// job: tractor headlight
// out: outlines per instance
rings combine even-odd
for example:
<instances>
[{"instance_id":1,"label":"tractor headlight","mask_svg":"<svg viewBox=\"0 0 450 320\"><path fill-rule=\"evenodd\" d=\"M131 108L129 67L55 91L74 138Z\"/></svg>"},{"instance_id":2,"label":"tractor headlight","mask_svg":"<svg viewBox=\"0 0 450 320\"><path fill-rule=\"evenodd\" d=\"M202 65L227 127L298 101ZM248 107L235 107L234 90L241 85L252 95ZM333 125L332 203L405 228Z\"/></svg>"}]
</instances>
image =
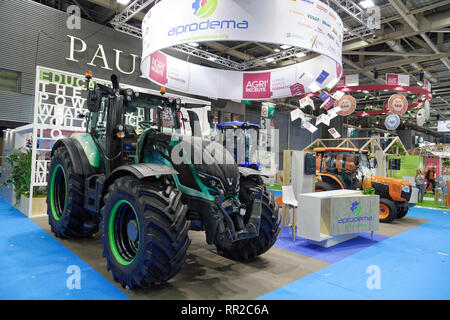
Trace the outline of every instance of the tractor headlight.
<instances>
[{"instance_id":1,"label":"tractor headlight","mask_svg":"<svg viewBox=\"0 0 450 320\"><path fill-rule=\"evenodd\" d=\"M219 189L224 190L223 184L222 184L221 180L216 177L202 172L198 172L198 175L202 183L206 185L208 187L214 189Z\"/></svg>"},{"instance_id":2,"label":"tractor headlight","mask_svg":"<svg viewBox=\"0 0 450 320\"><path fill-rule=\"evenodd\" d=\"M411 192L411 187L407 185L402 185L402 192L408 193Z\"/></svg>"}]
</instances>

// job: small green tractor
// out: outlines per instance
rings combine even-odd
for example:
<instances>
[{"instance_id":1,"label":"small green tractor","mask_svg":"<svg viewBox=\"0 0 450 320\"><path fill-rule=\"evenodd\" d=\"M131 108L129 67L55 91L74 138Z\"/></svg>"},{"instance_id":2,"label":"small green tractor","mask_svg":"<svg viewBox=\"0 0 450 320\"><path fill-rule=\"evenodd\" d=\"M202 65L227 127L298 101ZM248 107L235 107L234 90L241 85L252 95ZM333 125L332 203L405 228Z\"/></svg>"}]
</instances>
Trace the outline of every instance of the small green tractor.
<instances>
[{"instance_id":1,"label":"small green tractor","mask_svg":"<svg viewBox=\"0 0 450 320\"><path fill-rule=\"evenodd\" d=\"M52 232L59 238L78 238L89 237L101 230L102 235L103 255L115 281L131 289L156 286L169 280L179 272L186 258L190 242L188 230L205 231L206 243L215 245L219 254L232 260L244 261L255 258L271 248L280 232L280 221L279 210L272 193L268 192L260 176L241 171L234 161L233 156L220 144L199 138L182 135L181 101L162 96L135 92L130 89L120 89L117 78L114 74L111 78L112 88L97 83L93 89L88 89L87 107L90 113L79 116L86 119L86 132L73 134L70 138L58 140L52 148L47 193L48 215ZM233 161L219 161L216 154L222 154ZM91 81L91 75L87 75L87 82ZM206 161L193 161L199 157Z\"/></svg>"}]
</instances>

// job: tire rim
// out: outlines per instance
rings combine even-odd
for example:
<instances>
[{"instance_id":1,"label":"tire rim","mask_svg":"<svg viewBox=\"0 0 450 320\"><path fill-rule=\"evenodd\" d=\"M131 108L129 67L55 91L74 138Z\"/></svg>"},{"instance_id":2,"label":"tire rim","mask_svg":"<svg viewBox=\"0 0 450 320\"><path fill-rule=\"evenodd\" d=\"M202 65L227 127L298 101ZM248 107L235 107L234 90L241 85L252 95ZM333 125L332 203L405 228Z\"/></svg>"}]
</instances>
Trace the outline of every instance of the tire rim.
<instances>
[{"instance_id":1,"label":"tire rim","mask_svg":"<svg viewBox=\"0 0 450 320\"><path fill-rule=\"evenodd\" d=\"M139 248L140 233L139 222L136 212L133 207L128 201L120 200L114 206L111 212L108 226L109 230L108 229L110 247L114 257L121 265L130 265L136 258Z\"/></svg>"},{"instance_id":2,"label":"tire rim","mask_svg":"<svg viewBox=\"0 0 450 320\"><path fill-rule=\"evenodd\" d=\"M64 212L66 203L67 193L66 182L66 178L64 170L62 165L57 165L53 171L51 180L50 195L50 201L52 214L54 219L58 221L60 220Z\"/></svg>"},{"instance_id":3,"label":"tire rim","mask_svg":"<svg viewBox=\"0 0 450 320\"><path fill-rule=\"evenodd\" d=\"M384 204L380 204L380 211L379 213L380 219L384 219L388 217L389 215L389 208Z\"/></svg>"}]
</instances>

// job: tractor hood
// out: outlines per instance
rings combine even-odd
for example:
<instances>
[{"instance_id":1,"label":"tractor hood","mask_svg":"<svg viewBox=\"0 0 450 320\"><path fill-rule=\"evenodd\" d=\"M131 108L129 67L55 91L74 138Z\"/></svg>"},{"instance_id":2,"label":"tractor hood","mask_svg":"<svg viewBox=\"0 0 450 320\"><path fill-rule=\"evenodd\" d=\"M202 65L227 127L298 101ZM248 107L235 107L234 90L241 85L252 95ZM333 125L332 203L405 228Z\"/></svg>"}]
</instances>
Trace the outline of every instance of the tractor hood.
<instances>
[{"instance_id":1,"label":"tractor hood","mask_svg":"<svg viewBox=\"0 0 450 320\"><path fill-rule=\"evenodd\" d=\"M223 186L225 193L234 193L239 180L239 169L232 155L227 149L217 142L205 140L199 137L191 136L180 137L179 143L182 147L184 157L189 158L191 164L193 164L197 174L202 181L210 176L214 177L220 180Z\"/></svg>"},{"instance_id":2,"label":"tractor hood","mask_svg":"<svg viewBox=\"0 0 450 320\"><path fill-rule=\"evenodd\" d=\"M387 184L389 185L398 184L409 186L411 185L411 183L407 181L399 179L387 177L376 176L372 176L372 177L366 179L373 181L373 182L377 182Z\"/></svg>"}]
</instances>

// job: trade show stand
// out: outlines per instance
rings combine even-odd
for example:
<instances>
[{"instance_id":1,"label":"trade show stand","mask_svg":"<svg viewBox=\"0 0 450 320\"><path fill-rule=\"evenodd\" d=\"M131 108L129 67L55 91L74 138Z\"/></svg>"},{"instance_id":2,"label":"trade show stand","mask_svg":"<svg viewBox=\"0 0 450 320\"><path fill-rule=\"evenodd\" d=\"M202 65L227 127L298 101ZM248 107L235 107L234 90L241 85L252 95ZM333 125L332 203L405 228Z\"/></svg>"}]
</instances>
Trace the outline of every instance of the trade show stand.
<instances>
[{"instance_id":1,"label":"trade show stand","mask_svg":"<svg viewBox=\"0 0 450 320\"><path fill-rule=\"evenodd\" d=\"M379 229L379 195L364 195L361 191L349 190L336 190L332 191L298 194L297 198L299 203L298 212L298 223L299 227L297 231L298 236L308 239L314 244L324 247L329 247L356 237L359 232L371 232L373 237L373 232Z\"/></svg>"}]
</instances>

